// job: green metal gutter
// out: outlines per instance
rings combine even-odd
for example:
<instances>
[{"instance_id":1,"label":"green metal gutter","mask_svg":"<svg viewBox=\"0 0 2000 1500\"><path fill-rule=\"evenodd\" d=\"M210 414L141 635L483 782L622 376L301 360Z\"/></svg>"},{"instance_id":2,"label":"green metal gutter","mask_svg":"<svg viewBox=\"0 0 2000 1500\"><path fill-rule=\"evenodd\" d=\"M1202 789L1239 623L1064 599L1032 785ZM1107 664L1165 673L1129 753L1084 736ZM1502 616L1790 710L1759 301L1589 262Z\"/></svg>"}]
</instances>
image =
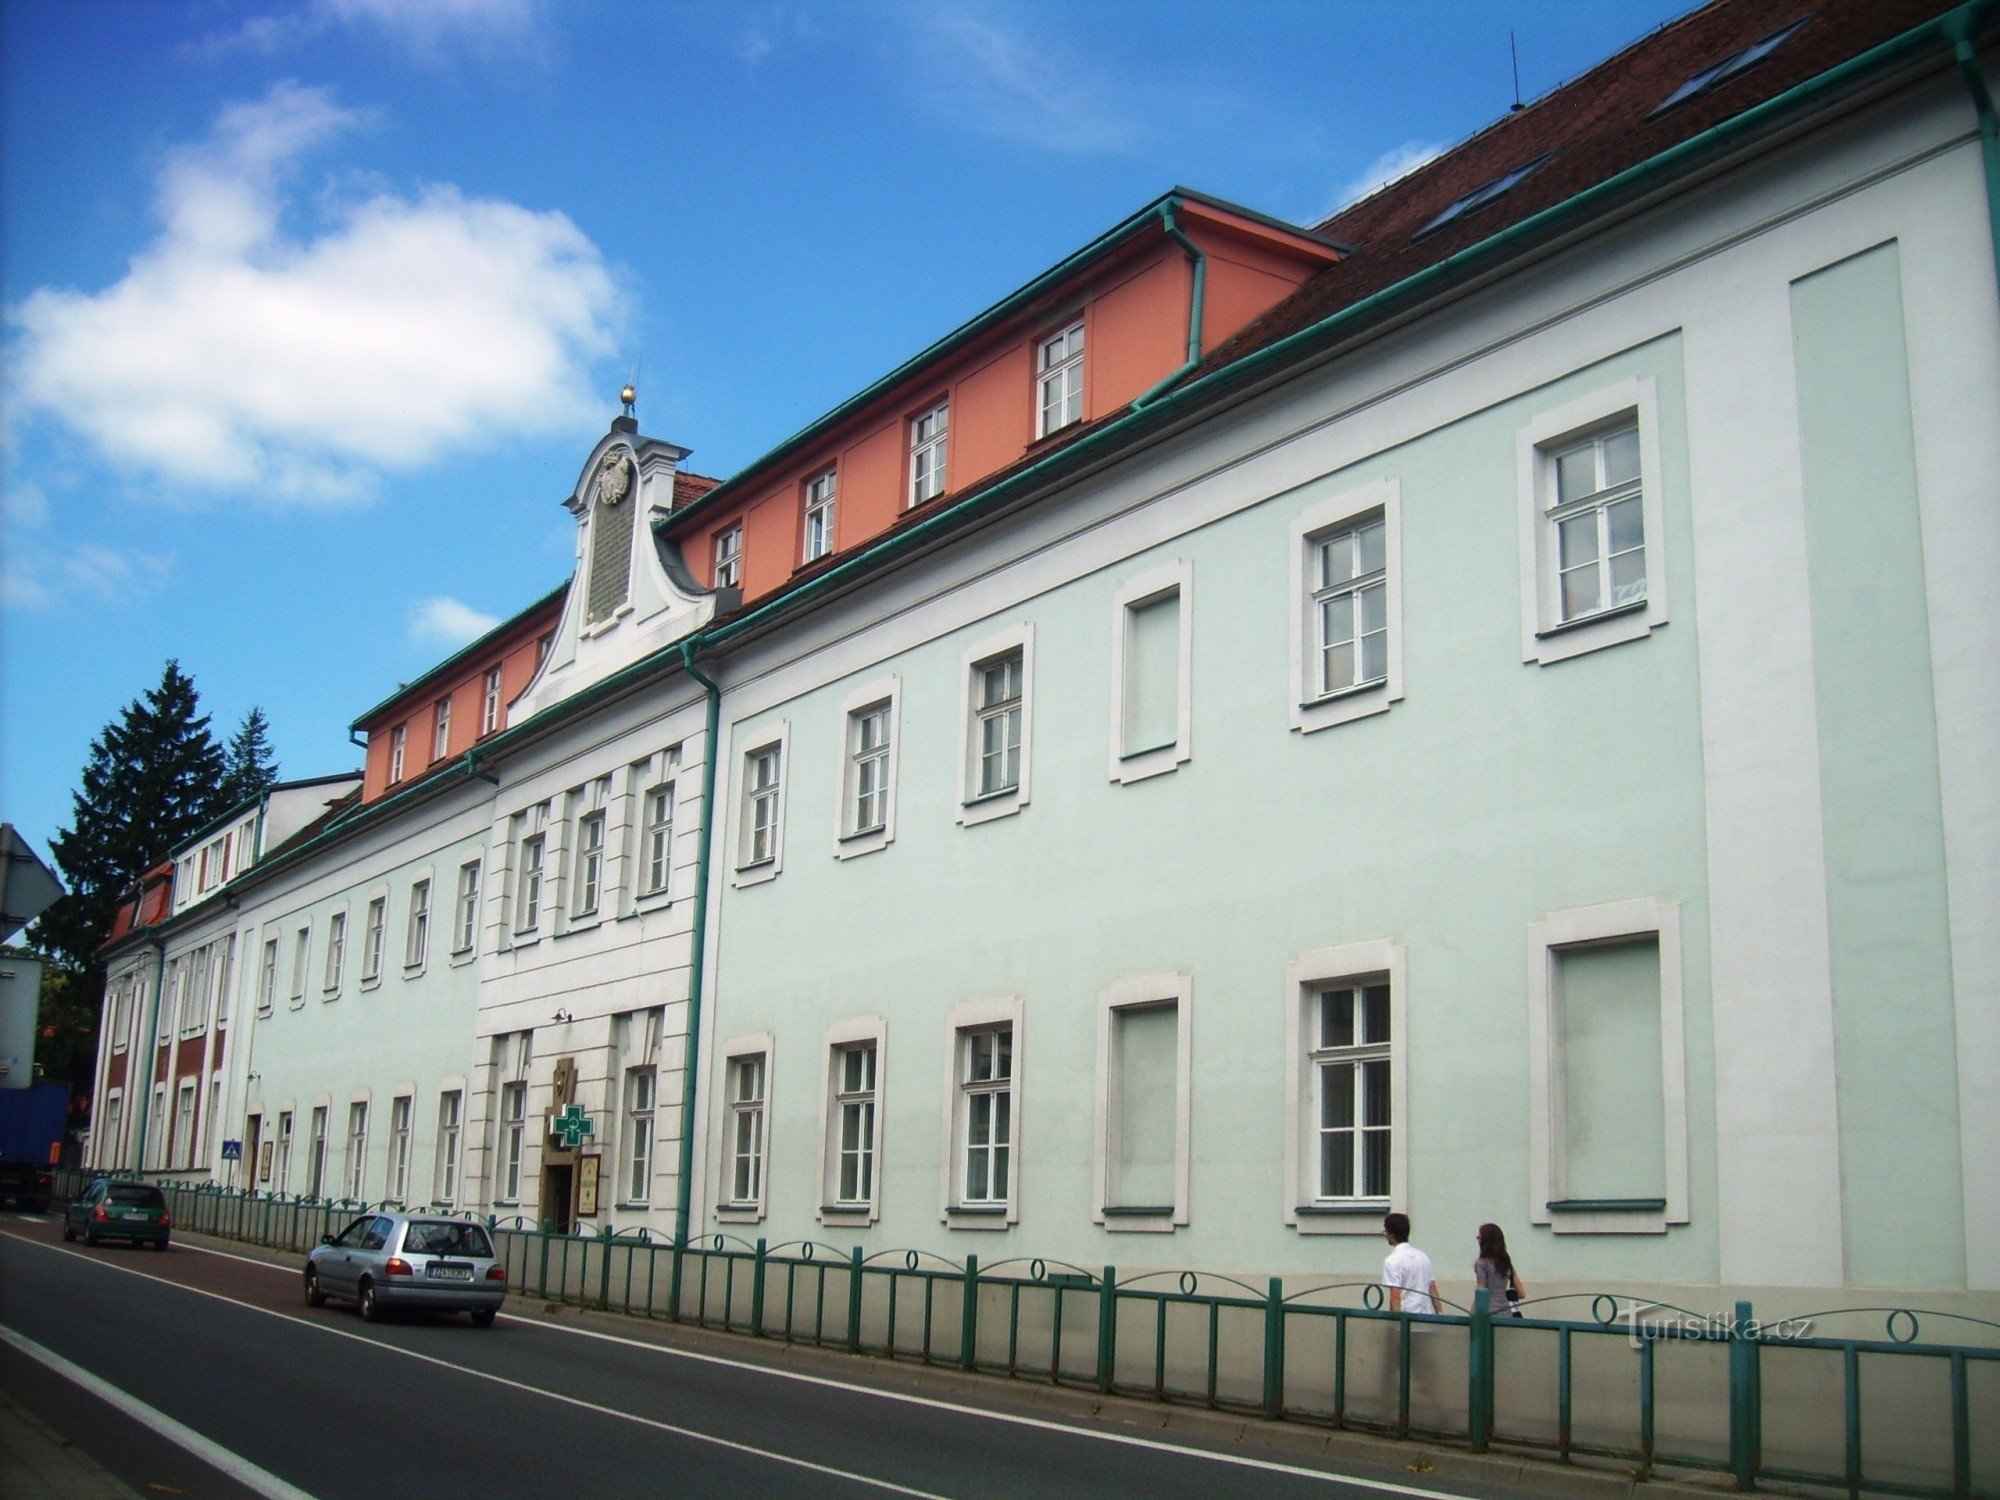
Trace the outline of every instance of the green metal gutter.
<instances>
[{"instance_id":1,"label":"green metal gutter","mask_svg":"<svg viewBox=\"0 0 2000 1500\"><path fill-rule=\"evenodd\" d=\"M493 642L518 626L524 619L563 597L571 585L566 578L563 583L433 666L355 719L350 725L350 733L370 723L406 698L417 695L423 686L451 668L491 647Z\"/></svg>"},{"instance_id":2,"label":"green metal gutter","mask_svg":"<svg viewBox=\"0 0 2000 1500\"><path fill-rule=\"evenodd\" d=\"M697 883L692 921L687 1020L684 1052L675 1229L676 1247L686 1246L690 1221L696 1100L695 1082L699 1061L701 1008L705 974L706 924L714 818L716 771L721 755L719 740L721 687L699 669L694 659L699 637L690 637L680 645L681 666L706 692L706 707L700 831L698 835Z\"/></svg>"},{"instance_id":3,"label":"green metal gutter","mask_svg":"<svg viewBox=\"0 0 2000 1500\"><path fill-rule=\"evenodd\" d=\"M1881 67L1927 47L1956 42L1954 30L1975 28L1994 0L1973 0L1892 38L1447 257L1162 396L1081 437L1042 460L824 572L804 584L705 633L705 644L712 647L757 627L779 613L802 607L950 529L1012 500L1086 458L1108 454L1147 423L1255 377L1270 374L1380 316L1444 289L1455 279L1484 268L1714 152L1730 147L1802 106L1835 93Z\"/></svg>"},{"instance_id":4,"label":"green metal gutter","mask_svg":"<svg viewBox=\"0 0 2000 1500\"><path fill-rule=\"evenodd\" d=\"M1192 270L1186 359L1184 363L1145 391L1130 404L1133 410L1145 407L1195 369L1201 363L1207 262L1206 254L1180 229L1174 213L1182 200L1171 196L1162 218L1166 235L1180 244L1189 257Z\"/></svg>"},{"instance_id":5,"label":"green metal gutter","mask_svg":"<svg viewBox=\"0 0 2000 1500\"><path fill-rule=\"evenodd\" d=\"M1990 235L1997 282L2000 281L2000 120L1996 120L1996 105L1984 72L1979 63L1976 45L1977 33L1990 17L1994 7L1990 0L1962 7L1946 16L1945 33L1971 97L1978 120L1984 171Z\"/></svg>"}]
</instances>

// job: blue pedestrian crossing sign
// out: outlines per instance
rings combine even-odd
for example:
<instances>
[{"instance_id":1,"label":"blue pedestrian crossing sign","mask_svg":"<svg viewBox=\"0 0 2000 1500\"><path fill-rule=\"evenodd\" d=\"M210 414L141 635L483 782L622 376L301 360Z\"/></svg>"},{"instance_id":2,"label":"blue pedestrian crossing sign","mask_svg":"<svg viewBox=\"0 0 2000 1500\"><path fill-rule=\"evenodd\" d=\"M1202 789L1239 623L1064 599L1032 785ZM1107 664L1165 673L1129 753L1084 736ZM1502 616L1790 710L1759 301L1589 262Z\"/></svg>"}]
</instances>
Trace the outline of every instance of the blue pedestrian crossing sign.
<instances>
[{"instance_id":1,"label":"blue pedestrian crossing sign","mask_svg":"<svg viewBox=\"0 0 2000 1500\"><path fill-rule=\"evenodd\" d=\"M237 1161L242 1159L242 1140L226 1140L222 1142L221 1158L226 1161Z\"/></svg>"}]
</instances>

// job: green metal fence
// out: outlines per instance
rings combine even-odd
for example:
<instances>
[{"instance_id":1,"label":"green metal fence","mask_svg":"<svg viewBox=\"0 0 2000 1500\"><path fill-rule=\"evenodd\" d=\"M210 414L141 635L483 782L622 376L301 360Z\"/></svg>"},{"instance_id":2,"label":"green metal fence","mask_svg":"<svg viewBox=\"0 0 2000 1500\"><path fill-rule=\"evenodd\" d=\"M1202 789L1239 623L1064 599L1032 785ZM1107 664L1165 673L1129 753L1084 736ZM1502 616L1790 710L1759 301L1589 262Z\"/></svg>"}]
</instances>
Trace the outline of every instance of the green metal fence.
<instances>
[{"instance_id":1,"label":"green metal fence","mask_svg":"<svg viewBox=\"0 0 2000 1500\"><path fill-rule=\"evenodd\" d=\"M2000 1493L2000 1323L1905 1309L1838 1309L1765 1326L1744 1301L1725 1317L1604 1295L1568 1294L1523 1304L1523 1316L1494 1316L1484 1298L1428 1316L1388 1311L1377 1283L1321 1284L1288 1293L1280 1277L1259 1286L1216 1273L1095 1269L1038 1259L955 1261L911 1249L870 1254L806 1239L775 1244L714 1233L681 1244L643 1230L556 1232L527 1220L487 1217L516 1295L832 1349L1301 1422L1624 1464L1643 1478L1657 1466L1728 1473L1740 1489L1768 1480L1926 1497ZM357 1215L383 1205L163 1184L178 1228L301 1253ZM1880 1316L1880 1335L1824 1336L1823 1326ZM1922 1339L1924 1320L1942 1323L1968 1342ZM65 1198L89 1178L73 1170L58 1177Z\"/></svg>"}]
</instances>

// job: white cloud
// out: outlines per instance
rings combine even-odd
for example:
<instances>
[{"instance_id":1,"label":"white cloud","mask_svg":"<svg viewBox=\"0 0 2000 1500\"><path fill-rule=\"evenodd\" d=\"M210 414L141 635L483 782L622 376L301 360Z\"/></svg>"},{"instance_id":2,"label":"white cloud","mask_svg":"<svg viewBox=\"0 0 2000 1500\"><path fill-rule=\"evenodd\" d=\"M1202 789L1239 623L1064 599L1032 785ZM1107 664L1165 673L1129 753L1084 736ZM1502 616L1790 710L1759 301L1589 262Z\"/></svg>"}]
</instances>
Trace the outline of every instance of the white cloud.
<instances>
[{"instance_id":1,"label":"white cloud","mask_svg":"<svg viewBox=\"0 0 2000 1500\"><path fill-rule=\"evenodd\" d=\"M410 620L410 637L414 644L425 645L462 646L493 629L501 622L497 617L485 614L453 598L441 596L423 600L413 609Z\"/></svg>"},{"instance_id":2,"label":"white cloud","mask_svg":"<svg viewBox=\"0 0 2000 1500\"><path fill-rule=\"evenodd\" d=\"M535 35L545 0L314 0L310 4L289 11L250 17L236 30L207 37L192 50L208 58L245 50L270 55L298 48L335 27L373 29L427 61L441 61L448 44L463 41L480 48L496 43L523 44Z\"/></svg>"},{"instance_id":3,"label":"white cloud","mask_svg":"<svg viewBox=\"0 0 2000 1500\"><path fill-rule=\"evenodd\" d=\"M1369 196L1430 162L1446 148L1443 144L1411 140L1383 152L1341 188L1327 214L1331 215Z\"/></svg>"},{"instance_id":4,"label":"white cloud","mask_svg":"<svg viewBox=\"0 0 2000 1500\"><path fill-rule=\"evenodd\" d=\"M951 122L979 134L1022 141L1041 148L1084 153L1126 151L1140 142L1143 132L1134 112L1115 101L1118 90L1100 69L986 4L937 3L914 10L908 15L916 56L907 71L928 107Z\"/></svg>"},{"instance_id":5,"label":"white cloud","mask_svg":"<svg viewBox=\"0 0 2000 1500\"><path fill-rule=\"evenodd\" d=\"M588 416L585 363L609 353L618 295L598 249L565 217L432 185L406 197L376 188L322 207L313 232L288 233L284 216L299 205L286 191L299 155L366 122L321 90L282 83L260 102L225 109L208 142L175 155L159 176L160 236L133 259L123 279L97 293L41 288L13 310L12 386L20 410L69 426L118 467L184 489L248 492L279 501L342 501L373 494L379 470L413 468L502 432L545 432Z\"/></svg>"}]
</instances>

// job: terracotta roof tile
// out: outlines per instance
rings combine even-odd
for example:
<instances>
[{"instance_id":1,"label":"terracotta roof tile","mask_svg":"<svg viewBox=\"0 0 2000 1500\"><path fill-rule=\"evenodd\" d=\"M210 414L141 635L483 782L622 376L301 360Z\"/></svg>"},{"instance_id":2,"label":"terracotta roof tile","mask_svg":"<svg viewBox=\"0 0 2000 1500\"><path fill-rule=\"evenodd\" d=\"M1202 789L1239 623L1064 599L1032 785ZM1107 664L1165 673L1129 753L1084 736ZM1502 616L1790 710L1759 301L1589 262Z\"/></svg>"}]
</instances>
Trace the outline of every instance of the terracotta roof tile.
<instances>
[{"instance_id":1,"label":"terracotta roof tile","mask_svg":"<svg viewBox=\"0 0 2000 1500\"><path fill-rule=\"evenodd\" d=\"M689 504L720 484L720 479L681 470L675 474L672 501L672 507L677 510Z\"/></svg>"}]
</instances>

